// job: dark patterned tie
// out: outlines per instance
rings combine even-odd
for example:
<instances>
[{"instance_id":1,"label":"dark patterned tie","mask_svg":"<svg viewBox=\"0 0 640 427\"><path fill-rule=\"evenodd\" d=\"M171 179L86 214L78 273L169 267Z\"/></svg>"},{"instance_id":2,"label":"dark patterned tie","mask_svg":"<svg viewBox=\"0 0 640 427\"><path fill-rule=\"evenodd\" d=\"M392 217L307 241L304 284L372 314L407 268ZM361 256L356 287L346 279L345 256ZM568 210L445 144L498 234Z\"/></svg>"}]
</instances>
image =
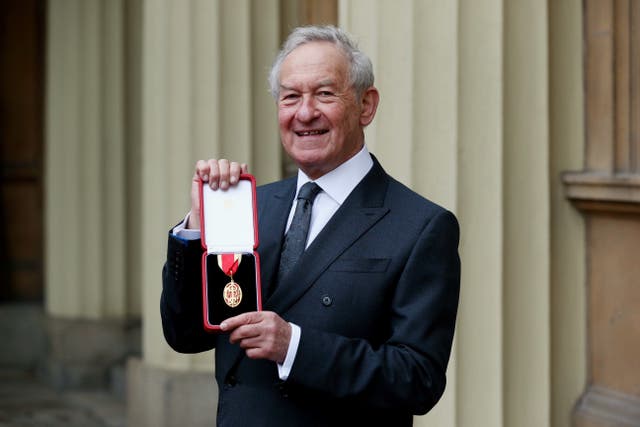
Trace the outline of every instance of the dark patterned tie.
<instances>
[{"instance_id":1,"label":"dark patterned tie","mask_svg":"<svg viewBox=\"0 0 640 427\"><path fill-rule=\"evenodd\" d=\"M301 187L297 197L297 204L293 218L285 238L281 255L278 274L279 281L286 276L301 256L305 249L309 228L313 201L321 189L316 183L308 182Z\"/></svg>"}]
</instances>

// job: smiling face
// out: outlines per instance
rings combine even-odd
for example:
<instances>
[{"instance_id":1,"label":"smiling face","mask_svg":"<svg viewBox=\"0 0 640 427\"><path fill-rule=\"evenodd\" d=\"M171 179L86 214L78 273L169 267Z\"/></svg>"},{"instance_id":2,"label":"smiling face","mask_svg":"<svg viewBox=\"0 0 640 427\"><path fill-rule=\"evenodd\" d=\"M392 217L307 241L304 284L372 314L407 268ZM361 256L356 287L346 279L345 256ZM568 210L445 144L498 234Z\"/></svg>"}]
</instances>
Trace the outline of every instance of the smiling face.
<instances>
[{"instance_id":1,"label":"smiling face","mask_svg":"<svg viewBox=\"0 0 640 427\"><path fill-rule=\"evenodd\" d=\"M363 128L372 121L377 104L377 91L372 87L367 90L360 99L356 99L356 94L349 82L349 63L344 53L335 45L329 42L310 42L294 49L283 61L280 70L280 92L277 100L279 125L282 143L286 152L311 179L316 179L334 169L357 153L364 144Z\"/></svg>"}]
</instances>

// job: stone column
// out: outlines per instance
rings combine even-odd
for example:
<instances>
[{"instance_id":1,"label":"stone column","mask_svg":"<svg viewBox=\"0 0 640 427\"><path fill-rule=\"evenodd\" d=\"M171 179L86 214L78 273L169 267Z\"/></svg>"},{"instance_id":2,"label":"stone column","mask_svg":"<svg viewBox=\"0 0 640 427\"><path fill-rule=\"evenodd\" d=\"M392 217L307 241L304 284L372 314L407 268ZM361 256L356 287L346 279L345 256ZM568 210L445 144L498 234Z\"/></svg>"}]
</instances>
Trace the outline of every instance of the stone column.
<instances>
[{"instance_id":1,"label":"stone column","mask_svg":"<svg viewBox=\"0 0 640 427\"><path fill-rule=\"evenodd\" d=\"M584 110L582 34L582 0L572 0L559 2L548 2L549 12L549 49L550 147L551 229L551 336L552 340L551 405L551 426L564 427L571 425L571 414L576 400L583 390L586 379L587 358L585 352L586 344L585 250L584 221L582 217L566 199L561 181L561 173L567 169L576 170L582 166L584 155Z\"/></svg>"},{"instance_id":2,"label":"stone column","mask_svg":"<svg viewBox=\"0 0 640 427\"><path fill-rule=\"evenodd\" d=\"M587 265L588 382L574 414L574 422L577 427L640 426L640 274L638 244L640 237L640 28L640 4L636 1L619 0L601 1L584 1L585 91L585 161L582 171L565 174L566 194L586 219Z\"/></svg>"},{"instance_id":3,"label":"stone column","mask_svg":"<svg viewBox=\"0 0 640 427\"><path fill-rule=\"evenodd\" d=\"M128 367L128 423L137 426L211 426L215 422L216 396L212 353L188 356L175 353L166 344L162 334L159 307L161 288L161 271L165 256L168 230L185 216L190 207L189 194L194 163L201 158L223 157L248 163L260 184L280 177L280 152L274 103L270 98L266 82L267 70L279 45L278 6L276 1L201 1L141 0L130 4L128 27L137 43L132 48L131 81L138 83L133 89L137 109L130 114L135 125L130 131L139 138L139 157L131 168L133 181L139 182L130 195L140 206L132 219L137 226L136 238L139 251L139 279L142 285L143 334L143 358L131 360Z\"/></svg>"},{"instance_id":4,"label":"stone column","mask_svg":"<svg viewBox=\"0 0 640 427\"><path fill-rule=\"evenodd\" d=\"M340 24L356 35L374 63L381 102L376 119L367 132L367 143L389 172L414 189L457 213L461 225L462 293L453 358L448 371L449 384L442 401L428 415L415 419L417 426L550 426L552 399L552 328L552 284L564 279L573 287L580 287L580 271L568 271L557 264L568 257L561 253L553 260L551 246L562 240L570 248L580 248L580 228L563 226L568 222L552 197L562 187L556 176L551 174L551 145L548 48L549 17L546 3L481 1L430 2L407 0L398 2L345 0L340 3ZM566 304L569 316L580 316L580 305ZM571 404L565 402L561 409L568 420ZM553 130L558 133L565 131L564 123ZM559 303L567 303L567 298L561 293ZM567 356L553 359L565 362ZM552 224L557 234L551 235Z\"/></svg>"},{"instance_id":5,"label":"stone column","mask_svg":"<svg viewBox=\"0 0 640 427\"><path fill-rule=\"evenodd\" d=\"M504 97L503 3L499 1L465 2L459 2L459 33L457 70L460 74L457 97L459 104L456 122L459 130L460 158L460 182L457 186L462 192L458 197L461 211L460 220L462 233L461 250L463 280L458 327L458 348L459 364L455 414L456 426L505 426L504 413L504 386L505 340L503 326L505 321L504 280L504 200L504 123L502 101Z\"/></svg>"},{"instance_id":6,"label":"stone column","mask_svg":"<svg viewBox=\"0 0 640 427\"><path fill-rule=\"evenodd\" d=\"M130 299L131 291L125 281L127 261L125 204L126 200L124 126L125 111L123 77L123 1L51 0L47 8L47 37L45 203L46 240L45 244L46 322L50 345L45 373L59 387L103 385L111 367L123 362L124 357L135 349L135 327L128 320L140 311Z\"/></svg>"}]
</instances>

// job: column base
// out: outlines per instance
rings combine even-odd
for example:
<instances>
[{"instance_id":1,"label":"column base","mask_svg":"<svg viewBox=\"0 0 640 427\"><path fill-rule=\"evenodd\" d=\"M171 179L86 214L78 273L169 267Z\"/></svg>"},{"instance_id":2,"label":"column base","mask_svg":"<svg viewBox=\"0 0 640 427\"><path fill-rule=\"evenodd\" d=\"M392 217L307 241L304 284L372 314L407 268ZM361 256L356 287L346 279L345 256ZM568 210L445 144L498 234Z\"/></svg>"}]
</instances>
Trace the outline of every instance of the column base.
<instances>
[{"instance_id":1,"label":"column base","mask_svg":"<svg viewBox=\"0 0 640 427\"><path fill-rule=\"evenodd\" d=\"M168 427L172 426L209 427L215 426L217 401L217 386L212 372L175 371L149 365L138 358L129 358L127 365L127 425L142 427Z\"/></svg>"},{"instance_id":2,"label":"column base","mask_svg":"<svg viewBox=\"0 0 640 427\"><path fill-rule=\"evenodd\" d=\"M45 315L41 303L2 303L0 307L0 341L3 346L3 351L0 351L0 368L32 372L42 364L44 355L46 351L46 336L44 332Z\"/></svg>"},{"instance_id":3,"label":"column base","mask_svg":"<svg viewBox=\"0 0 640 427\"><path fill-rule=\"evenodd\" d=\"M59 389L100 388L109 389L117 395L124 396L125 383L124 376L124 366L128 357L141 354L141 329L139 321L66 319L47 316L45 326L49 344L49 351L39 371L46 382Z\"/></svg>"},{"instance_id":4,"label":"column base","mask_svg":"<svg viewBox=\"0 0 640 427\"><path fill-rule=\"evenodd\" d=\"M640 398L611 390L597 386L590 386L583 395L577 405L574 415L574 425L577 427L640 427Z\"/></svg>"}]
</instances>

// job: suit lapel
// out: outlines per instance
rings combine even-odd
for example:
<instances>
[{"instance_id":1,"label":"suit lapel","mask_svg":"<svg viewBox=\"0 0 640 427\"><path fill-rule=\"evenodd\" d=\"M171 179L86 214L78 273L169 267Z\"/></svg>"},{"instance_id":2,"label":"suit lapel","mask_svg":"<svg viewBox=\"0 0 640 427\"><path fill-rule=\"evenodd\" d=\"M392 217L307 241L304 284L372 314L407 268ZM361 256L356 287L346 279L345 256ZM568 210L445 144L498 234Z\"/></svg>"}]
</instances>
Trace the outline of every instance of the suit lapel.
<instances>
[{"instance_id":1,"label":"suit lapel","mask_svg":"<svg viewBox=\"0 0 640 427\"><path fill-rule=\"evenodd\" d=\"M265 304L265 309L283 313L297 301L312 285L317 278L327 269L329 265L387 213L389 209L384 206L384 199L389 178L374 157L374 165L371 170L353 191L301 257L299 261L290 272L288 276L281 280L272 296Z\"/></svg>"}]
</instances>

